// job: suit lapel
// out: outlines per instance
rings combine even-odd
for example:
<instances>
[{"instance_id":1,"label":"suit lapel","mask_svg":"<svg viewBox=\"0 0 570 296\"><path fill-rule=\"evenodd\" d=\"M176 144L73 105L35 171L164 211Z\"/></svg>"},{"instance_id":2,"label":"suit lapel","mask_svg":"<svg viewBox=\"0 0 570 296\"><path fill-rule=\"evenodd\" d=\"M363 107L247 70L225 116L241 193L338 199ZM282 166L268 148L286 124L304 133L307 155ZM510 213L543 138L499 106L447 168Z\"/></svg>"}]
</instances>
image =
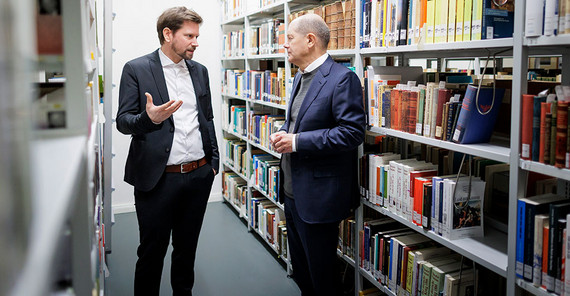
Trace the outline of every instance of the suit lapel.
<instances>
[{"instance_id":1,"label":"suit lapel","mask_svg":"<svg viewBox=\"0 0 570 296\"><path fill-rule=\"evenodd\" d=\"M318 69L306 95L300 108L297 117L295 129L294 133L296 133L300 125L300 123L308 108L311 104L317 97L322 88L326 84L327 80L326 77L329 75L331 66L334 62L330 56L325 61Z\"/></svg>"},{"instance_id":2,"label":"suit lapel","mask_svg":"<svg viewBox=\"0 0 570 296\"><path fill-rule=\"evenodd\" d=\"M315 76L304 99L297 116L296 124L294 133L296 133L300 125L302 119L311 103L315 100L322 87L326 84L326 80L323 76L319 70L315 75Z\"/></svg>"},{"instance_id":3,"label":"suit lapel","mask_svg":"<svg viewBox=\"0 0 570 296\"><path fill-rule=\"evenodd\" d=\"M153 76L162 102L163 103L169 102L169 98L163 70L162 65L160 61L158 50L153 54L153 59L149 59L149 63L151 70Z\"/></svg>"}]
</instances>

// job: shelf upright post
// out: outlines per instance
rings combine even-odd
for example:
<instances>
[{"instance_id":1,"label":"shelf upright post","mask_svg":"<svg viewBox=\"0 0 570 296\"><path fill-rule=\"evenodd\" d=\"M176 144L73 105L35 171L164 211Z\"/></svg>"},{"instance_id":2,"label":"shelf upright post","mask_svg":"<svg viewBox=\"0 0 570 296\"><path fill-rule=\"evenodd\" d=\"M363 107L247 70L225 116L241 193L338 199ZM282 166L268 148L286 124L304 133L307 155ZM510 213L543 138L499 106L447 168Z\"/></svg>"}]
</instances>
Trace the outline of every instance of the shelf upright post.
<instances>
[{"instance_id":1,"label":"shelf upright post","mask_svg":"<svg viewBox=\"0 0 570 296\"><path fill-rule=\"evenodd\" d=\"M511 120L511 126L510 149L510 166L508 220L512 222L508 224L508 266L512 268L507 268L507 296L520 295L520 289L517 289L515 268L516 262L516 232L517 206L517 201L524 193L524 187L526 183L524 177L527 175L522 173L519 167L520 141L520 120ZM513 71L511 107L511 118L515 118L519 119L521 115L521 102L522 94L527 92L528 53L528 48L523 45L524 34L523 30L525 19L525 2L522 1L515 6L513 45ZM476 72L480 67L476 59Z\"/></svg>"},{"instance_id":2,"label":"shelf upright post","mask_svg":"<svg viewBox=\"0 0 570 296\"><path fill-rule=\"evenodd\" d=\"M252 159L252 155L251 151L252 147L250 143L249 136L249 130L246 137L246 147L247 159L246 170L245 174L247 179L246 181L247 187L247 197L248 205L252 206L251 200L253 196L253 191L252 186L254 185L250 183L251 178L250 163ZM251 70L248 58L249 58L249 53L251 42L251 35L250 22L249 18L246 13L244 17L245 49L244 64L246 72ZM249 125L249 115L252 104L249 98L245 97L246 113L246 130ZM248 232L252 231L251 223L250 222L252 218L251 215L248 215L248 222L247 224Z\"/></svg>"},{"instance_id":3,"label":"shelf upright post","mask_svg":"<svg viewBox=\"0 0 570 296\"><path fill-rule=\"evenodd\" d=\"M561 85L570 85L570 67L566 66L565 68L564 66L561 68L562 74L561 72L562 76ZM568 63L570 60L570 51L567 47L560 50L562 50L562 64L564 65L568 65Z\"/></svg>"},{"instance_id":4,"label":"shelf upright post","mask_svg":"<svg viewBox=\"0 0 570 296\"><path fill-rule=\"evenodd\" d=\"M112 151L112 131L113 125L112 121L108 121L104 124L103 155L103 174L104 178L103 183L103 202L104 220L105 226L104 230L105 236L105 249L106 253L111 253L112 249L112 190L112 160L113 156ZM112 20L113 22L112 0L105 0L104 5L104 74L104 113L107 119L112 118L112 101L114 89L112 75L112 56L113 52L112 43Z\"/></svg>"},{"instance_id":5,"label":"shelf upright post","mask_svg":"<svg viewBox=\"0 0 570 296\"><path fill-rule=\"evenodd\" d=\"M84 1L62 0L61 4L63 17L64 55L64 71L66 78L65 97L66 111L66 121L67 129L70 135L86 135L89 127L85 117L87 113L87 101L85 98L85 89L87 86L87 76L86 74L87 66L85 61L86 47L83 34L87 29L85 17L85 7L86 3Z\"/></svg>"},{"instance_id":6,"label":"shelf upright post","mask_svg":"<svg viewBox=\"0 0 570 296\"><path fill-rule=\"evenodd\" d=\"M356 72L363 81L364 73L363 58L360 51L360 40L361 36L360 31L361 26L362 8L359 1L354 0L355 10L355 44L353 44L356 53L355 64ZM359 296L359 291L363 290L363 278L360 272L360 263L358 258L360 258L360 248L358 247L353 250L354 263L355 291L355 296ZM352 234L352 241L358 242L354 245L358 245L359 239L358 233L363 229L363 205L361 202L355 213L356 232ZM363 153L363 145L360 145L358 154L360 158Z\"/></svg>"}]
</instances>

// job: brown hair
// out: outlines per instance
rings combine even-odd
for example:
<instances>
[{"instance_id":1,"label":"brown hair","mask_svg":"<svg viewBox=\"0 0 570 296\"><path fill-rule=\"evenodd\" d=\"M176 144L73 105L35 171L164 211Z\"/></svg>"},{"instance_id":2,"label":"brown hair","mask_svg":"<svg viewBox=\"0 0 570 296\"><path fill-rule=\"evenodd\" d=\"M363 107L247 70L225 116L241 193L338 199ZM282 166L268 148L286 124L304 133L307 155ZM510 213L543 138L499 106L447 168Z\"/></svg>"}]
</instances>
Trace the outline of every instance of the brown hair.
<instances>
[{"instance_id":1,"label":"brown hair","mask_svg":"<svg viewBox=\"0 0 570 296\"><path fill-rule=\"evenodd\" d=\"M184 22L188 21L196 23L201 24L203 20L200 15L193 10L187 8L183 6L166 9L160 16L157 21L157 30L160 43L162 45L165 41L163 34L164 28L168 28L174 33L181 28Z\"/></svg>"}]
</instances>

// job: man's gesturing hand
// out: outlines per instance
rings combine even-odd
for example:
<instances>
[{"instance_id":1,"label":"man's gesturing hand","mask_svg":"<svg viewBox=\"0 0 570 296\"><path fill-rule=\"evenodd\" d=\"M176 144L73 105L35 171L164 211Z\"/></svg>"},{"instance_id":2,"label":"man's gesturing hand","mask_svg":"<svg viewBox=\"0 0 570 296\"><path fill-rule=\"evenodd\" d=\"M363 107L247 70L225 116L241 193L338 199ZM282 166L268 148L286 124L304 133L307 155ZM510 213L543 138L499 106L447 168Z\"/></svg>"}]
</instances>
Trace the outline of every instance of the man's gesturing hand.
<instances>
[{"instance_id":1,"label":"man's gesturing hand","mask_svg":"<svg viewBox=\"0 0 570 296\"><path fill-rule=\"evenodd\" d=\"M149 117L154 123L158 124L170 117L173 113L179 109L183 102L180 100L171 100L164 104L156 106L153 102L152 96L147 92L145 94L147 98L146 111Z\"/></svg>"}]
</instances>

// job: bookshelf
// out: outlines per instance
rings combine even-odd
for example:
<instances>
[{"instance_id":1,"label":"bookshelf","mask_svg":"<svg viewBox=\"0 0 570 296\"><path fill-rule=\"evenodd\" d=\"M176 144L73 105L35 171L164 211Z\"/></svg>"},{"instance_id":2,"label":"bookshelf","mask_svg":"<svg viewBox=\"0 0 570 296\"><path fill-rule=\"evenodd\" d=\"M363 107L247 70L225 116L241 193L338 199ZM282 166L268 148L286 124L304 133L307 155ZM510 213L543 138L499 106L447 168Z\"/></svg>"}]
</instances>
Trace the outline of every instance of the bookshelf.
<instances>
[{"instance_id":1,"label":"bookshelf","mask_svg":"<svg viewBox=\"0 0 570 296\"><path fill-rule=\"evenodd\" d=\"M363 60L372 57L397 57L399 65L408 65L407 59L416 58L435 58L440 60L450 58L475 58L476 63L491 54L500 52L499 57L513 57L513 74L511 100L511 120L510 139L493 141L489 143L464 145L443 141L385 128L369 127L369 131L376 134L390 136L405 141L411 141L493 160L510 165L509 178L508 221L516 221L517 216L516 209L517 200L524 195L527 172L532 171L558 178L566 181L570 180L570 170L557 168L539 163L520 159L520 116L521 112L520 99L526 88L527 82L528 58L535 55L562 56L564 61L570 59L570 34L556 36L524 37L525 7L526 3L516 3L514 14L514 32L511 38L505 38L444 43L422 44L382 47L360 48L359 38L362 22L362 0L357 1L355 16L357 39L353 49L344 49L330 50L329 54L334 58L349 58L359 76L364 77ZM509 223L507 234L487 227L485 237L455 240L448 240L432 232L428 231L385 209L363 199L355 218L358 231L363 229L363 218L362 207L366 206L403 224L411 229L468 258L506 280L506 295L518 295L524 290L536 295L552 295L515 277L516 223ZM286 1L272 4L264 9L244 10L241 16L222 19L222 27L239 25L246 29L253 22L266 18L285 15L321 4L329 4L335 1L324 1L324 3L305 3L311 1ZM355 292L361 290L363 280L367 280L389 295L395 294L378 282L370 273L363 269L351 259L339 253L340 257L355 268L356 285ZM243 63L242 69L246 69L254 60L267 59L284 60L289 75L290 67L284 55L250 56L246 53L243 57L223 59L223 63ZM233 95L226 95L223 100L241 100L241 104L247 104L248 108L261 104L285 111L286 107L269 105L258 101L253 101ZM563 84L570 84L570 67L562 67ZM253 148L264 149L242 137L238 137L248 143L248 151ZM357 247L355 258L359 256ZM288 21L286 16L284 20L287 26ZM479 74L479 68L474 73Z\"/></svg>"},{"instance_id":2,"label":"bookshelf","mask_svg":"<svg viewBox=\"0 0 570 296\"><path fill-rule=\"evenodd\" d=\"M103 33L98 27L103 20L111 20L101 14L103 8L110 9L111 0L89 0L83 1L61 0L56 10L26 0L0 7L0 14L4 15L3 24L12 31L9 35L0 35L3 51L11 55L0 57L19 66L10 67L8 63L0 63L0 73L6 80L1 82L4 95L13 92L11 97L3 99L8 104L0 108L3 115L11 109L10 121L18 126L17 133L6 133L0 144L12 162L10 174L1 177L17 186L24 184L26 188L8 187L11 197L18 202L5 203L20 217L14 218L0 212L0 220L18 224L22 228L20 234L7 235L21 251L11 254L9 249L2 257L12 255L16 263L10 271L9 282L1 283L2 295L104 295L106 271L105 253L111 241L104 241L105 227L110 232L111 222L110 201L110 164L111 157L110 134L104 132L111 124L105 124L105 118L110 118L111 102L104 104L99 87L99 75L110 80L111 58L105 62L107 72L103 73L100 53L110 54L110 39L102 39ZM61 26L45 26L46 15ZM46 27L50 29L50 33L42 32ZM14 113L16 105L21 109ZM27 236L22 242L19 236Z\"/></svg>"}]
</instances>

